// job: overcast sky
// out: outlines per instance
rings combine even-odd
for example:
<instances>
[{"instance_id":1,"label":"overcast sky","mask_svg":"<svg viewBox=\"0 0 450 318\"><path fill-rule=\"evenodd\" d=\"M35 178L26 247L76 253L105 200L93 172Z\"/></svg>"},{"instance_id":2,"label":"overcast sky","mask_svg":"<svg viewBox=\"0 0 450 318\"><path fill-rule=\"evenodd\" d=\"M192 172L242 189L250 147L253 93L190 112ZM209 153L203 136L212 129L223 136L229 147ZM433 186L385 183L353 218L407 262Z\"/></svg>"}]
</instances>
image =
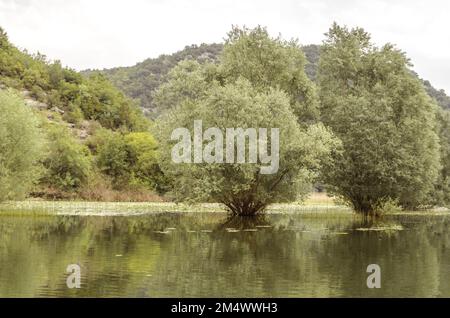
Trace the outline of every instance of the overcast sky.
<instances>
[{"instance_id":1,"label":"overcast sky","mask_svg":"<svg viewBox=\"0 0 450 318\"><path fill-rule=\"evenodd\" d=\"M286 38L298 38L302 44L321 43L327 30L333 21L350 26L361 26L371 33L375 42L380 45L390 41L407 53L421 77L428 79L437 87L450 91L450 1L444 0L417 1L413 0L271 0L257 0L253 1L235 0L85 0L0 0L0 24L6 31L14 44L31 52L41 51L51 59L60 59L63 64L79 70L90 68L104 68L133 65L149 57L155 57L163 53L172 53L192 44L221 42L233 24L252 27L259 24L267 27L274 36L280 33Z\"/></svg>"}]
</instances>

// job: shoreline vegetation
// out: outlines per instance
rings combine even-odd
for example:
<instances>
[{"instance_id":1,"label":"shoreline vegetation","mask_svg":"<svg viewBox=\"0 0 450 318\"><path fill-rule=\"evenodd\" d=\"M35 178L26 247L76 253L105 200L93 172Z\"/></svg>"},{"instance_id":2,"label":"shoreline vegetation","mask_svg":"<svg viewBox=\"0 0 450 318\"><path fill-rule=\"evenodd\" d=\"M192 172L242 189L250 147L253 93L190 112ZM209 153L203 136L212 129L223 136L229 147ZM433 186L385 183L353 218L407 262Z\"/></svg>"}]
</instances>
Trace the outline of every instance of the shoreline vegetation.
<instances>
[{"instance_id":1,"label":"shoreline vegetation","mask_svg":"<svg viewBox=\"0 0 450 318\"><path fill-rule=\"evenodd\" d=\"M158 201L148 202L123 202L66 201L26 200L24 201L9 201L0 203L0 216L34 213L41 215L92 216L134 216L163 213L228 213L224 206L218 203L205 203L191 204ZM280 203L270 205L265 212L265 214L284 214L297 213L314 216L326 215L347 216L359 216L348 207L338 203L331 197L324 193L312 193L305 201L296 203ZM441 207L416 211L392 210L385 215L421 215L425 216L450 215L450 209Z\"/></svg>"},{"instance_id":2,"label":"shoreline vegetation","mask_svg":"<svg viewBox=\"0 0 450 318\"><path fill-rule=\"evenodd\" d=\"M4 30L0 29L0 201L9 209L64 211L106 211L121 207L125 215L130 211L226 211L233 215L246 217L276 212L304 210L342 210L372 217L400 211L420 211L437 206L450 206L450 112L412 71L412 65L406 54L391 44L376 46L363 28L349 28L333 23L318 52L314 77L306 71L310 63L302 46L297 41L271 37L266 28L259 26L252 29L233 26L215 59L186 58L177 61L151 91L153 114L144 113L139 102L102 72L78 72L39 53L32 55L13 46ZM276 143L268 148L276 154L276 167L270 175L263 172L267 163L264 158L252 160L251 141L235 136L229 149L224 145L222 132L230 127L249 130L264 127L277 129ZM199 120L217 133L202 139L198 146L206 146L201 156L216 160L192 164L175 160L173 133L181 128L190 139L194 136L194 152L201 147L195 147L196 124ZM342 203L336 204L307 197L315 187L339 198ZM225 164L218 160L221 150L229 150L231 160ZM191 147L181 148L182 158L190 156ZM31 197L51 201L21 201ZM234 139L243 141L243 147L237 147ZM239 149L245 149L244 158L238 156ZM218 202L213 206L202 202ZM244 159L248 152L249 162Z\"/></svg>"}]
</instances>

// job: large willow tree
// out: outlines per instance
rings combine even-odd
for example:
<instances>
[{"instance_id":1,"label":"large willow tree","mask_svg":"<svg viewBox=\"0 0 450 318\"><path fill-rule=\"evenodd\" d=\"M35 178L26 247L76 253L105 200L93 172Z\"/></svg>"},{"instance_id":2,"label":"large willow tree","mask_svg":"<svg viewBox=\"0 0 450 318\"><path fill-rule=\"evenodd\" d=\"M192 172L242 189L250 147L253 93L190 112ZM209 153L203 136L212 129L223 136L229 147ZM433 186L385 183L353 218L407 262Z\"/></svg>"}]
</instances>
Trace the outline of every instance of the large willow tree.
<instances>
[{"instance_id":1,"label":"large willow tree","mask_svg":"<svg viewBox=\"0 0 450 318\"><path fill-rule=\"evenodd\" d=\"M413 76L409 68L411 64L404 54L389 44L379 48L372 44L370 36L362 28L349 29L334 24L328 32L322 48L318 77L320 89L321 116L323 123L331 129L343 142L343 152L335 158L335 164L324 169L324 178L331 191L346 200L356 211L364 213L377 213L389 201L396 201L404 208L416 208L423 202L432 190L439 170L439 141L436 131L436 106L428 96L419 80Z\"/></svg>"},{"instance_id":2,"label":"large willow tree","mask_svg":"<svg viewBox=\"0 0 450 318\"><path fill-rule=\"evenodd\" d=\"M158 121L158 136L161 146L161 160L164 171L173 181L173 193L178 200L187 200L195 202L221 202L233 213L239 215L254 215L262 211L271 203L291 201L308 192L322 161L326 161L337 142L321 124L312 124L317 117L317 100L313 85L304 74L305 58L296 42L287 42L279 38L271 38L265 29L259 27L253 30L233 28L225 44L223 53L218 64L201 64L190 61L182 62L169 73L169 81L156 92L155 101L161 116ZM205 130L215 126L225 134L227 128L256 128L279 129L279 168L271 174L261 174L262 162L228 163L174 163L172 156L172 148L177 143L170 138L176 128L186 128L194 136L194 123L201 120ZM251 152L248 141L245 148L246 157ZM220 145L226 153L226 142ZM204 146L208 145L209 140L204 142ZM218 153L215 147L213 155Z\"/></svg>"}]
</instances>

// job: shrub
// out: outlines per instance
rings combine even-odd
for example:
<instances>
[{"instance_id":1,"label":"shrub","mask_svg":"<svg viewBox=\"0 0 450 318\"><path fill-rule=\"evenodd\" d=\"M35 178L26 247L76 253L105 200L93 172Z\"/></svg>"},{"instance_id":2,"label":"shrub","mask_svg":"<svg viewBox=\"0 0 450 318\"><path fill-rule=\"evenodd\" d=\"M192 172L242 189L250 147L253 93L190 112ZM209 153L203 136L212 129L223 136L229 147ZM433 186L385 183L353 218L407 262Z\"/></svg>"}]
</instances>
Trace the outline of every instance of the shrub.
<instances>
[{"instance_id":1,"label":"shrub","mask_svg":"<svg viewBox=\"0 0 450 318\"><path fill-rule=\"evenodd\" d=\"M92 150L97 153L96 163L101 172L108 176L111 180L112 184L115 189L124 189L130 186L142 186L148 189L155 189L162 193L164 186L164 177L158 165L157 154L157 143L151 134L147 132L131 133L124 135L120 133L103 129L98 131L96 135L88 142Z\"/></svg>"},{"instance_id":2,"label":"shrub","mask_svg":"<svg viewBox=\"0 0 450 318\"><path fill-rule=\"evenodd\" d=\"M113 189L111 182L100 173L95 173L89 180L88 184L81 189L79 193L80 197L85 200L94 201L119 202L149 202L162 201L162 198L160 197L152 191L142 186L130 186L125 189L117 190Z\"/></svg>"},{"instance_id":3,"label":"shrub","mask_svg":"<svg viewBox=\"0 0 450 318\"><path fill-rule=\"evenodd\" d=\"M70 103L67 110L65 112L63 116L63 119L68 122L77 125L79 125L83 120L84 119L83 114L80 108L77 104Z\"/></svg>"},{"instance_id":4,"label":"shrub","mask_svg":"<svg viewBox=\"0 0 450 318\"><path fill-rule=\"evenodd\" d=\"M133 163L132 172L133 174L131 182L132 184L143 185L150 189L154 189L161 193L167 191L167 181L159 166L157 153L158 145L154 137L148 132L129 133L125 137L125 141L128 147L130 162Z\"/></svg>"},{"instance_id":5,"label":"shrub","mask_svg":"<svg viewBox=\"0 0 450 318\"><path fill-rule=\"evenodd\" d=\"M24 197L39 177L40 170L39 161L42 157L44 140L41 131L38 127L38 120L30 108L26 106L21 98L10 91L0 90L0 196L0 200L19 199Z\"/></svg>"},{"instance_id":6,"label":"shrub","mask_svg":"<svg viewBox=\"0 0 450 318\"><path fill-rule=\"evenodd\" d=\"M53 187L62 191L74 191L78 189L87 182L91 172L91 156L88 148L77 141L64 126L50 125L47 127L48 147L48 152L44 161L45 173L41 180L42 184Z\"/></svg>"},{"instance_id":7,"label":"shrub","mask_svg":"<svg viewBox=\"0 0 450 318\"><path fill-rule=\"evenodd\" d=\"M131 166L132 162L130 160L128 148L122 134L117 132L112 132L108 130L101 130L96 137L96 139L93 143L97 153L96 163L101 172L111 178L112 184L115 189L123 188L128 184L131 177Z\"/></svg>"}]
</instances>

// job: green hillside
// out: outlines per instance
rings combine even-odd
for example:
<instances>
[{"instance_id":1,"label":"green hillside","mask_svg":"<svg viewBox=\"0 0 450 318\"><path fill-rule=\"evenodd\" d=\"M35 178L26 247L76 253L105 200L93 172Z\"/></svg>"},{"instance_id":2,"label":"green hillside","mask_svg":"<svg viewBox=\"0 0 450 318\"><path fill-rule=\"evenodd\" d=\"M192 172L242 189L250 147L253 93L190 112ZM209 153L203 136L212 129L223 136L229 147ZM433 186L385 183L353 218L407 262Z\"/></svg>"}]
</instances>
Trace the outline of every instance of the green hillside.
<instances>
[{"instance_id":1,"label":"green hillside","mask_svg":"<svg viewBox=\"0 0 450 318\"><path fill-rule=\"evenodd\" d=\"M0 28L0 109L2 116L0 131L0 143L3 147L0 162L4 153L14 167L6 167L6 171L12 168L11 183L3 179L3 171L0 167L0 176L3 183L3 199L12 199L16 197L14 189L18 188L18 180L33 179L28 175L21 176L20 165L17 158L25 158L29 152L24 139L22 150L18 134L35 141L36 149L41 149L41 156L34 156L37 160L26 164L38 167L35 182L27 182L23 192L29 192L36 196L56 198L77 198L114 201L145 200L153 196L153 191L162 190L158 178L161 177L156 160L156 141L148 131L151 123L143 114L139 106L115 87L103 74L94 72L86 76L69 68L63 67L59 61L50 61L42 54L31 55L26 51L21 51L9 42L6 32Z\"/></svg>"},{"instance_id":2,"label":"green hillside","mask_svg":"<svg viewBox=\"0 0 450 318\"><path fill-rule=\"evenodd\" d=\"M173 68L179 61L187 59L193 59L200 62L209 61L216 61L223 47L223 44L203 44L199 46L195 45L187 46L182 50L170 55L162 55L157 58L150 58L131 67L121 67L103 70L102 73L106 75L112 82L128 96L136 100L148 115L153 111L152 97L152 93L166 80L166 76L171 68ZM311 80L315 81L317 74L318 64L320 56L320 45L311 44L302 47L308 63L305 68L305 72ZM441 107L445 109L450 109L450 98L443 90L439 90L433 87L429 81L423 80L424 85L429 95L434 98ZM93 73L89 70L83 73L87 74Z\"/></svg>"},{"instance_id":3,"label":"green hillside","mask_svg":"<svg viewBox=\"0 0 450 318\"><path fill-rule=\"evenodd\" d=\"M182 50L173 54L167 55L162 55L154 59L148 59L131 67L121 67L104 70L102 71L113 83L130 97L138 101L141 107L147 113L152 112L152 93L157 88L165 81L165 77L171 69L181 61L188 59L193 59L200 62L217 60L223 46L222 44L203 44L199 46L195 45L187 46ZM89 70L83 74L90 74L93 72Z\"/></svg>"}]
</instances>

